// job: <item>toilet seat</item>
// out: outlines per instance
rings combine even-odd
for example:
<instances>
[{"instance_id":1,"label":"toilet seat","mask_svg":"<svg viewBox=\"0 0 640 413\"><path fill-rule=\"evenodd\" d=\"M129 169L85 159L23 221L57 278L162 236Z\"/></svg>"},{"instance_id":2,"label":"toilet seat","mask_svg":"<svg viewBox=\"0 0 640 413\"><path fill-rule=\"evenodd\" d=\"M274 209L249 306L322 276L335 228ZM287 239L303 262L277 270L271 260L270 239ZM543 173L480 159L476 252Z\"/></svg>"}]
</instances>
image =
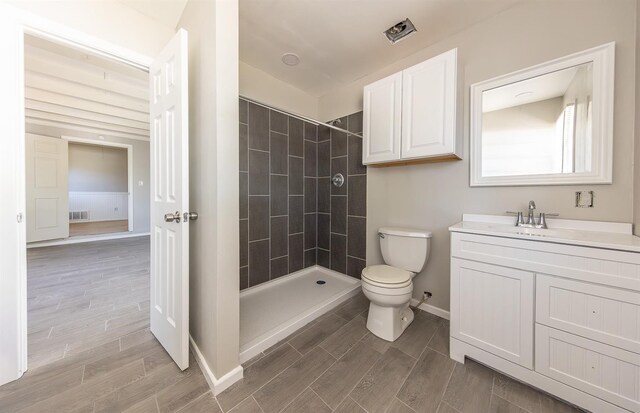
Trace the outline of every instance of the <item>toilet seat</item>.
<instances>
[{"instance_id":1,"label":"toilet seat","mask_svg":"<svg viewBox=\"0 0 640 413\"><path fill-rule=\"evenodd\" d=\"M385 288L402 288L412 284L413 273L411 272L387 265L374 265L365 268L362 272L362 281L370 285Z\"/></svg>"}]
</instances>

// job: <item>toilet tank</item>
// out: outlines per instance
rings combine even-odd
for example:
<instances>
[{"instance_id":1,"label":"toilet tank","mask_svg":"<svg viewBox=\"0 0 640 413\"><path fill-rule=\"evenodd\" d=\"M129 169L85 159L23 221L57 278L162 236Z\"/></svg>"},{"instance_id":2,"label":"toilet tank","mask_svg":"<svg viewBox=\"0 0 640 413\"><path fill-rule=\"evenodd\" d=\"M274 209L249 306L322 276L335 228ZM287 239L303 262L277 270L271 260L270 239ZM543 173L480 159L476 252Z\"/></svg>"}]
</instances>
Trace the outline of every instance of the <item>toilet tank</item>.
<instances>
[{"instance_id":1,"label":"toilet tank","mask_svg":"<svg viewBox=\"0 0 640 413\"><path fill-rule=\"evenodd\" d=\"M429 256L431 233L423 230L417 229L390 227L383 227L378 230L382 255L386 264L398 268L413 272L417 274L422 270Z\"/></svg>"}]
</instances>

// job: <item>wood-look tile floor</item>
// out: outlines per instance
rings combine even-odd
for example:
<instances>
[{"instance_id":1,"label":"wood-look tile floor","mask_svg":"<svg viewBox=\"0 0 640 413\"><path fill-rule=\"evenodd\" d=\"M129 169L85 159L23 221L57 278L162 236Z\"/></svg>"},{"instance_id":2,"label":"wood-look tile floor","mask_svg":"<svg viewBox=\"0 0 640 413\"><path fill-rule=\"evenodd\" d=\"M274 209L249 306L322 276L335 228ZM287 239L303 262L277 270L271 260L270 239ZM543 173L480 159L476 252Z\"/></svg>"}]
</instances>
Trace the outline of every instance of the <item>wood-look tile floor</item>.
<instances>
[{"instance_id":1,"label":"wood-look tile floor","mask_svg":"<svg viewBox=\"0 0 640 413\"><path fill-rule=\"evenodd\" d=\"M219 412L219 407L194 359L190 361L190 368L181 372L149 330L149 237L125 239L32 249L28 249L28 370L21 379L0 387L0 412L167 412L184 411Z\"/></svg>"},{"instance_id":2,"label":"wood-look tile floor","mask_svg":"<svg viewBox=\"0 0 640 413\"><path fill-rule=\"evenodd\" d=\"M149 331L148 317L149 271L149 238L142 237L29 250L28 300L29 318L29 369L21 379L0 387L0 412L214 412L288 412L354 412L431 412L438 413L495 412L524 413L579 412L575 408L471 361L460 365L448 357L448 322L423 312L418 312L413 323L395 343L388 343L370 334L365 327L368 302L361 294L299 330L283 341L246 363L243 379L214 399L193 357L188 370L181 372Z\"/></svg>"},{"instance_id":3,"label":"wood-look tile floor","mask_svg":"<svg viewBox=\"0 0 640 413\"><path fill-rule=\"evenodd\" d=\"M128 220L115 220L113 221L83 222L75 222L69 224L69 237L80 236L95 235L113 233L128 232Z\"/></svg>"},{"instance_id":4,"label":"wood-look tile floor","mask_svg":"<svg viewBox=\"0 0 640 413\"><path fill-rule=\"evenodd\" d=\"M579 412L579 410L530 387L513 380L470 360L463 365L449 358L449 325L447 321L418 310L415 320L396 342L389 343L374 336L366 328L368 302L363 295L358 295L338 308L299 330L288 338L244 364L244 378L216 397L224 413L254 412L259 413L288 412L395 413L427 412L436 413L550 413Z\"/></svg>"}]
</instances>

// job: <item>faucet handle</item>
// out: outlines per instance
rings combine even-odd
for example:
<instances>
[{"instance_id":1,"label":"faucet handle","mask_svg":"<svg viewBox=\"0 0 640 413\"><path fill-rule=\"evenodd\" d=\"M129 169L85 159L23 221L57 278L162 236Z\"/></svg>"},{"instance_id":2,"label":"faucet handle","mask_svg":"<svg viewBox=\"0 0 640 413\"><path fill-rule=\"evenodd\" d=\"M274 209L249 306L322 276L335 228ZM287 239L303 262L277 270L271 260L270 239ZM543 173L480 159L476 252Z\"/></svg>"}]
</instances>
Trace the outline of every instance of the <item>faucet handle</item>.
<instances>
[{"instance_id":1,"label":"faucet handle","mask_svg":"<svg viewBox=\"0 0 640 413\"><path fill-rule=\"evenodd\" d=\"M534 201L532 200L530 201L529 202L528 209L530 210L534 210L536 209L536 205Z\"/></svg>"}]
</instances>

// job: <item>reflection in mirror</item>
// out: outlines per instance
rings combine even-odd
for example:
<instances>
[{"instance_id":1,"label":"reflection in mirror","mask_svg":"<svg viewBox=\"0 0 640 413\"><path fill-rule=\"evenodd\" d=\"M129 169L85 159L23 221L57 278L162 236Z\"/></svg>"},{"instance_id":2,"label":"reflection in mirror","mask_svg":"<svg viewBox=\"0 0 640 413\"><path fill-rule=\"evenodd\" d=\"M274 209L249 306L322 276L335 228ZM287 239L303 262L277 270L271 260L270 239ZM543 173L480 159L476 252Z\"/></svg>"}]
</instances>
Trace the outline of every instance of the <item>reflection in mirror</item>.
<instances>
[{"instance_id":1,"label":"reflection in mirror","mask_svg":"<svg viewBox=\"0 0 640 413\"><path fill-rule=\"evenodd\" d=\"M549 73L482 92L482 177L554 174L568 174L592 171L592 123L593 63L590 62Z\"/></svg>"}]
</instances>

